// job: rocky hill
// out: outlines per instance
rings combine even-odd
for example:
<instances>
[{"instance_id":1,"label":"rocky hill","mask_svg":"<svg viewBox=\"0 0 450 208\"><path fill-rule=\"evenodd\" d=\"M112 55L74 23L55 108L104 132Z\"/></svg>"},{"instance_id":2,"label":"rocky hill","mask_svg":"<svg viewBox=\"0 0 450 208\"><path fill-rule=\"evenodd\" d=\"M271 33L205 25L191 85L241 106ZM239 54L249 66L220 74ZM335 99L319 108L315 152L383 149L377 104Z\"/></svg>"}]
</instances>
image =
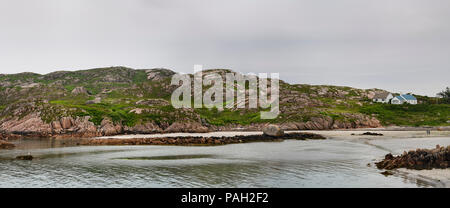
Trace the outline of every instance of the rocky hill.
<instances>
[{"instance_id":1,"label":"rocky hill","mask_svg":"<svg viewBox=\"0 0 450 208\"><path fill-rule=\"evenodd\" d=\"M72 137L87 137L128 133L185 132L202 132L220 130L234 130L238 129L259 130L267 123L276 123L286 130L309 129L335 129L369 127L379 127L383 125L448 125L450 106L446 105L395 106L371 103L369 99L382 90L372 89L367 90L335 86L318 86L298 84L291 85L280 80L280 116L273 120L260 120L259 114L260 109L226 109L222 112L215 109L174 109L170 103L170 95L178 86L170 86L171 76L176 73L167 69L134 69L123 67L111 67L77 71L59 71L43 75L32 73L24 73L0 76L0 131L4 137L11 135ZM208 70L204 73L213 72L225 73L230 70Z\"/></svg>"}]
</instances>

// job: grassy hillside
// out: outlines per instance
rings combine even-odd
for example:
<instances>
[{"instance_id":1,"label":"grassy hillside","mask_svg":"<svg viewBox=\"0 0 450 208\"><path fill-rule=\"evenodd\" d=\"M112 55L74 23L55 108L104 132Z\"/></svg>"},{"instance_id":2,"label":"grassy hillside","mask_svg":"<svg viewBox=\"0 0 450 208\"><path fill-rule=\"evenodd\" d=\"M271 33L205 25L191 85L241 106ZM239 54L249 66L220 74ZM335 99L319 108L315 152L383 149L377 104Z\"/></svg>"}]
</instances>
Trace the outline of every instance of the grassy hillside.
<instances>
[{"instance_id":1,"label":"grassy hillside","mask_svg":"<svg viewBox=\"0 0 450 208\"><path fill-rule=\"evenodd\" d=\"M174 72L164 69L137 70L124 67L111 67L69 72L61 71L43 75L32 73L24 73L9 75L0 75L0 119L8 119L25 116L31 113L38 112L43 120L49 123L62 117L69 116L90 116L90 120L98 126L104 118L109 118L118 123L129 126L147 122L153 122L163 125L169 125L176 121L202 121L210 125L221 126L229 124L247 125L268 122L276 123L297 122L307 122L315 118L331 118L337 121L354 122L355 115L364 115L377 117L384 125L405 125L410 126L429 125L433 126L444 125L450 125L449 120L450 105L440 104L402 105L373 104L368 97L371 93L382 91L378 89L370 89L366 90L338 86L292 85L281 81L280 89L280 116L273 120L261 120L259 116L260 109L226 109L222 112L215 109L174 109L170 104L170 98L172 91L178 87L170 85L170 80ZM210 72L219 71L226 72L223 70L210 70Z\"/></svg>"}]
</instances>

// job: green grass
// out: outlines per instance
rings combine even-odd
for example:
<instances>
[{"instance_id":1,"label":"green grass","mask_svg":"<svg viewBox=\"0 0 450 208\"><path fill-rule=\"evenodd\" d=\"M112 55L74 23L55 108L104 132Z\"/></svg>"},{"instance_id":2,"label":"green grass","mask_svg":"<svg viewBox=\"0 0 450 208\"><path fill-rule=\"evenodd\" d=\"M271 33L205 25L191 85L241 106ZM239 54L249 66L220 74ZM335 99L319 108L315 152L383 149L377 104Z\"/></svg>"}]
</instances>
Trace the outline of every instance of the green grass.
<instances>
[{"instance_id":1,"label":"green grass","mask_svg":"<svg viewBox=\"0 0 450 208\"><path fill-rule=\"evenodd\" d=\"M323 111L319 113L324 116L328 116L332 118L334 120L345 120L345 117L341 114L337 112L336 112Z\"/></svg>"},{"instance_id":2,"label":"green grass","mask_svg":"<svg viewBox=\"0 0 450 208\"><path fill-rule=\"evenodd\" d=\"M300 85L296 87L292 90L295 90L301 93L303 93L310 94L316 92L310 88L312 88L312 86L310 85Z\"/></svg>"},{"instance_id":3,"label":"green grass","mask_svg":"<svg viewBox=\"0 0 450 208\"><path fill-rule=\"evenodd\" d=\"M87 105L82 103L85 101L79 100L55 100L50 102L50 104L62 106L66 108L76 109L72 116L77 116L81 117L86 116L91 116L90 121L99 126L104 118L110 118L113 122L117 123L121 123L127 126L134 126L141 122L146 122L153 121L158 124L163 120L168 122L169 124L174 122L175 120L174 116L170 114L176 110L171 106L156 106L151 109L158 109L161 113L148 113L136 114L129 111L135 107L130 104L119 104L103 103L93 104ZM52 118L55 116L50 116L48 117Z\"/></svg>"},{"instance_id":4,"label":"green grass","mask_svg":"<svg viewBox=\"0 0 450 208\"><path fill-rule=\"evenodd\" d=\"M65 89L70 92L74 89L75 89L76 86L74 85L68 85L64 86Z\"/></svg>"},{"instance_id":5,"label":"green grass","mask_svg":"<svg viewBox=\"0 0 450 208\"><path fill-rule=\"evenodd\" d=\"M27 80L31 79L33 80L41 76L40 74L25 72L24 73L12 74L8 74L0 77L0 81L7 81L14 82L20 80Z\"/></svg>"},{"instance_id":6,"label":"green grass","mask_svg":"<svg viewBox=\"0 0 450 208\"><path fill-rule=\"evenodd\" d=\"M254 123L268 122L270 120L264 120L260 119L260 111L258 111L246 112L241 115L241 111L240 110L236 111L232 111L228 109L224 109L223 111L219 111L218 109L214 108L210 109L206 108L198 108L200 109L195 109L195 113L196 111L201 117L202 118L206 119L209 123L213 125L222 126L228 124L235 124L248 125Z\"/></svg>"},{"instance_id":7,"label":"green grass","mask_svg":"<svg viewBox=\"0 0 450 208\"><path fill-rule=\"evenodd\" d=\"M362 113L370 115L374 114L384 125L389 125L391 124L405 126L446 126L450 125L447 121L450 120L450 104L433 104L435 105L426 104L410 105L406 104L402 105L382 104L373 104L361 107L359 111Z\"/></svg>"},{"instance_id":8,"label":"green grass","mask_svg":"<svg viewBox=\"0 0 450 208\"><path fill-rule=\"evenodd\" d=\"M142 83L147 81L147 73L143 70L137 70L133 77L132 76L133 83Z\"/></svg>"}]
</instances>

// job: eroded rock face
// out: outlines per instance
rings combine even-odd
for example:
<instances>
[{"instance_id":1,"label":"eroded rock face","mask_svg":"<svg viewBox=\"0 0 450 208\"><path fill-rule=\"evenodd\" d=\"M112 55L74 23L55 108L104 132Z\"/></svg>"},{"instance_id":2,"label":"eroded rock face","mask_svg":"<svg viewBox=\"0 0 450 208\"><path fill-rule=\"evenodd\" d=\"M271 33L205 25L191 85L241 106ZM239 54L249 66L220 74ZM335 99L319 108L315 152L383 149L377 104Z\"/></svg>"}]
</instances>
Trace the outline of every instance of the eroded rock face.
<instances>
[{"instance_id":1,"label":"eroded rock face","mask_svg":"<svg viewBox=\"0 0 450 208\"><path fill-rule=\"evenodd\" d=\"M73 126L71 125L74 123L72 118L68 117L63 117L63 119L62 117L60 121L61 127L61 128L66 129L68 129Z\"/></svg>"},{"instance_id":2,"label":"eroded rock face","mask_svg":"<svg viewBox=\"0 0 450 208\"><path fill-rule=\"evenodd\" d=\"M74 130L76 131L78 135L82 135L79 137L92 137L99 136L101 135L97 128L97 127L93 122L89 121L90 117L88 116L84 116L86 117L79 117L75 119L75 126Z\"/></svg>"},{"instance_id":3,"label":"eroded rock face","mask_svg":"<svg viewBox=\"0 0 450 208\"><path fill-rule=\"evenodd\" d=\"M125 126L124 129L125 132L141 134L148 134L155 133L159 133L163 131L157 124L153 123L145 123L143 124L139 124L132 127Z\"/></svg>"},{"instance_id":4,"label":"eroded rock face","mask_svg":"<svg viewBox=\"0 0 450 208\"><path fill-rule=\"evenodd\" d=\"M130 127L117 123L112 122L109 118L104 118L99 126L95 125L93 122L89 121L90 116L73 118L71 117L63 117L59 120L48 123L44 123L38 114L30 114L20 119L14 119L3 121L1 121L0 130L4 130L7 135L18 134L23 136L44 137L86 137L109 136L126 133L143 133L178 132L208 132L208 128L203 126L199 123L195 122L177 122L167 126L164 129L160 126L165 126L164 124L158 125L152 122L137 125Z\"/></svg>"},{"instance_id":5,"label":"eroded rock face","mask_svg":"<svg viewBox=\"0 0 450 208\"><path fill-rule=\"evenodd\" d=\"M56 130L61 131L63 128L60 121L53 121L51 124L51 126L54 131Z\"/></svg>"},{"instance_id":6,"label":"eroded rock face","mask_svg":"<svg viewBox=\"0 0 450 208\"><path fill-rule=\"evenodd\" d=\"M354 115L350 114L345 116L347 116L352 119L342 120L336 120L329 117L314 117L309 120L311 121L303 122L288 122L280 124L280 128L284 130L317 130L340 129L363 128L375 128L382 127L380 121L375 118L372 118L368 116L360 115Z\"/></svg>"},{"instance_id":7,"label":"eroded rock face","mask_svg":"<svg viewBox=\"0 0 450 208\"><path fill-rule=\"evenodd\" d=\"M12 133L17 132L25 134L29 134L38 133L45 135L51 134L52 130L51 125L44 122L41 118L38 113L33 113L27 115L22 118L16 118L5 121L1 123L0 128L1 129L8 133Z\"/></svg>"},{"instance_id":8,"label":"eroded rock face","mask_svg":"<svg viewBox=\"0 0 450 208\"><path fill-rule=\"evenodd\" d=\"M157 124L153 122L149 122L132 126L125 126L120 123L114 123L108 118L103 120L101 125L97 126L93 122L89 121L90 116L71 118L73 117L63 117L58 120L47 123L43 121L38 113L32 113L21 118L17 117L12 119L0 121L0 130L10 135L15 134L27 136L44 137L52 136L53 137L85 137L108 136L126 133L141 133L145 134L165 132L192 132L227 131L238 131L242 130L251 131L259 131L269 125L265 123L257 123L248 125L230 124L223 126L217 126L211 125L206 122L201 122L200 118L198 122L188 121L181 121L170 124L166 122L162 122ZM338 129L344 129L366 127L381 127L380 122L373 118L367 116L357 115L353 121L334 120L330 117L316 117L307 122L288 122L277 125L280 130L315 130ZM133 113L140 113L138 110Z\"/></svg>"},{"instance_id":9,"label":"eroded rock face","mask_svg":"<svg viewBox=\"0 0 450 208\"><path fill-rule=\"evenodd\" d=\"M166 132L170 133L177 132L181 132L200 133L204 133L209 131L207 127L201 125L201 123L195 122L175 122L166 129L163 131Z\"/></svg>"},{"instance_id":10,"label":"eroded rock face","mask_svg":"<svg viewBox=\"0 0 450 208\"><path fill-rule=\"evenodd\" d=\"M405 152L401 155L396 157L389 153L385 156L384 160L381 161L375 164L380 169L387 169L389 170L399 168L417 169L417 170L437 168L450 168L450 146L444 147L440 147L438 144L435 149L422 149L412 150L408 152Z\"/></svg>"},{"instance_id":11,"label":"eroded rock face","mask_svg":"<svg viewBox=\"0 0 450 208\"><path fill-rule=\"evenodd\" d=\"M264 135L271 136L281 136L285 133L284 132L279 126L275 125L267 125L267 126L263 128L263 131Z\"/></svg>"},{"instance_id":12,"label":"eroded rock face","mask_svg":"<svg viewBox=\"0 0 450 208\"><path fill-rule=\"evenodd\" d=\"M52 136L59 137L90 137L101 136L101 132L98 131L96 125L89 121L90 116L82 117L78 117L75 119L71 117L64 117L56 121L48 123L44 122L38 114L30 114L20 119L16 118L15 119L5 120L1 121L0 130L5 132L5 134L12 136L19 135L33 137L48 137Z\"/></svg>"},{"instance_id":13,"label":"eroded rock face","mask_svg":"<svg viewBox=\"0 0 450 208\"><path fill-rule=\"evenodd\" d=\"M106 118L101 122L100 132L101 130L102 135L107 136L115 135L123 133L123 126L119 124L114 124L110 119Z\"/></svg>"},{"instance_id":14,"label":"eroded rock face","mask_svg":"<svg viewBox=\"0 0 450 208\"><path fill-rule=\"evenodd\" d=\"M71 93L76 95L81 94L88 94L88 91L83 87L75 87L71 92Z\"/></svg>"}]
</instances>

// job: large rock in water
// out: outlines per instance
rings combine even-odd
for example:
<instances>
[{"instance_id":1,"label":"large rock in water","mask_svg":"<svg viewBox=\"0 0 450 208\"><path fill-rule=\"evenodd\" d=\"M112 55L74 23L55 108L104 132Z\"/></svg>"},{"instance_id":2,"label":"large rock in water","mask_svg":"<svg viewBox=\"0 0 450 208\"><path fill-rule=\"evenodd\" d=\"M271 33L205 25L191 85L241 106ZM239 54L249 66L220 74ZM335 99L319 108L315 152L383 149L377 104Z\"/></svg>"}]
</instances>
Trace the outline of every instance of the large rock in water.
<instances>
[{"instance_id":1,"label":"large rock in water","mask_svg":"<svg viewBox=\"0 0 450 208\"><path fill-rule=\"evenodd\" d=\"M34 157L31 155L20 155L16 157L16 159L21 160L33 160Z\"/></svg>"},{"instance_id":2,"label":"large rock in water","mask_svg":"<svg viewBox=\"0 0 450 208\"><path fill-rule=\"evenodd\" d=\"M406 151L401 155L395 157L390 153L385 156L384 160L381 161L375 164L380 169L387 169L389 170L399 168L415 169L420 170L424 169L441 168L450 168L450 146L444 147L437 145L435 149L421 149L413 150L406 152Z\"/></svg>"},{"instance_id":3,"label":"large rock in water","mask_svg":"<svg viewBox=\"0 0 450 208\"><path fill-rule=\"evenodd\" d=\"M283 136L284 134L284 132L279 126L275 125L269 125L263 128L263 133L264 135L273 136Z\"/></svg>"}]
</instances>

